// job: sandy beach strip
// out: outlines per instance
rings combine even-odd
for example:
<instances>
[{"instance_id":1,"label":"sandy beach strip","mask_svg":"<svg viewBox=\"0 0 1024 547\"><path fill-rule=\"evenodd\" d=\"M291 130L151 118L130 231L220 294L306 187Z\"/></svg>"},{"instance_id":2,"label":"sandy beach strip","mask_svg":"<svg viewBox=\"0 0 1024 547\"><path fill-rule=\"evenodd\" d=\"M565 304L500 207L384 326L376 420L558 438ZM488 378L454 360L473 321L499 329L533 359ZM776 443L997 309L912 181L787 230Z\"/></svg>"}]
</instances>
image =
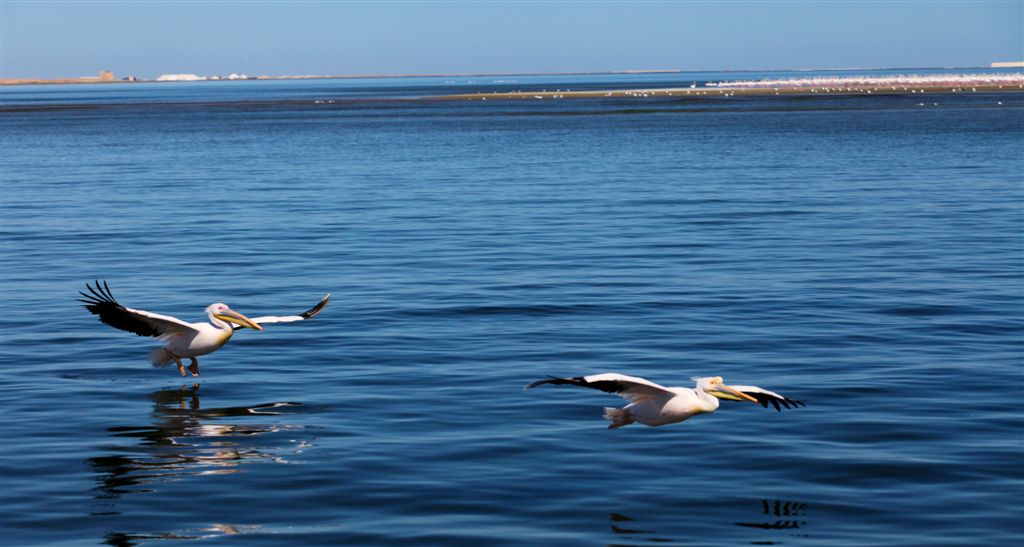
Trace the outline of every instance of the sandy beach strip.
<instances>
[{"instance_id":1,"label":"sandy beach strip","mask_svg":"<svg viewBox=\"0 0 1024 547\"><path fill-rule=\"evenodd\" d=\"M700 87L694 85L684 88L654 88L574 91L570 90L529 90L505 92L484 92L436 96L429 98L446 100L531 99L620 98L713 97L787 95L808 95L901 94L934 93L1024 92L1024 73L1011 74L949 75L862 77L809 78L776 80L710 82Z\"/></svg>"}]
</instances>

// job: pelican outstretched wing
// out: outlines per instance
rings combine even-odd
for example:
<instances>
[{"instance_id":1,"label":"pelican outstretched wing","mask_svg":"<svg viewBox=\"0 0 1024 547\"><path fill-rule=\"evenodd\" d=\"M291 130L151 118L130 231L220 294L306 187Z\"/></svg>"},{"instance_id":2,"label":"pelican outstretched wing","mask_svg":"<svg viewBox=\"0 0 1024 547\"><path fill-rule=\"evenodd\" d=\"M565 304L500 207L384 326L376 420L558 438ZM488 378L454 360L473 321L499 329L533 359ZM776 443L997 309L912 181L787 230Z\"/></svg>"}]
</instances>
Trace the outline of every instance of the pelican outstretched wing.
<instances>
[{"instance_id":1,"label":"pelican outstretched wing","mask_svg":"<svg viewBox=\"0 0 1024 547\"><path fill-rule=\"evenodd\" d=\"M642 378L615 373L602 373L600 374L569 378L563 378L553 377L528 383L523 389L530 389L544 384L561 385L572 385L600 390L618 395L631 402L643 397L671 397L676 394L665 387Z\"/></svg>"},{"instance_id":2,"label":"pelican outstretched wing","mask_svg":"<svg viewBox=\"0 0 1024 547\"><path fill-rule=\"evenodd\" d=\"M294 322L309 319L320 313L326 306L332 294L328 293L313 307L297 315L279 316L264 316L251 318L251 320L258 324ZM236 330L243 327L239 325L233 325Z\"/></svg>"},{"instance_id":3,"label":"pelican outstretched wing","mask_svg":"<svg viewBox=\"0 0 1024 547\"><path fill-rule=\"evenodd\" d=\"M756 399L763 407L768 408L768 403L772 404L777 411L781 411L781 405L788 409L802 406L806 406L804 402L786 397L768 390L755 386L741 386L733 385L732 388ZM742 399L723 392L715 392L714 396L723 399L741 401Z\"/></svg>"},{"instance_id":4,"label":"pelican outstretched wing","mask_svg":"<svg viewBox=\"0 0 1024 547\"><path fill-rule=\"evenodd\" d=\"M191 324L173 317L125 307L117 302L111 293L109 287L105 281L101 283L97 280L94 287L87 283L86 287L90 294L79 292L85 298L77 300L84 303L84 307L93 314L98 315L100 320L107 325L142 336L161 337L178 333L193 333L197 331Z\"/></svg>"}]
</instances>

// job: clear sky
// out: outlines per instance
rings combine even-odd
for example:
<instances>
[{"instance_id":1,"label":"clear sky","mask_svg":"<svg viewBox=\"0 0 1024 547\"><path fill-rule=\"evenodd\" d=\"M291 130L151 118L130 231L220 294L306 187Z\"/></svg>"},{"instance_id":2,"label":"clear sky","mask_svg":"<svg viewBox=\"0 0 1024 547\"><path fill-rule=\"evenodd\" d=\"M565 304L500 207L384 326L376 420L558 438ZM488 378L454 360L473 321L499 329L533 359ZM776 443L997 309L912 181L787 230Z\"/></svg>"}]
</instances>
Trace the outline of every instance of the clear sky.
<instances>
[{"instance_id":1,"label":"clear sky","mask_svg":"<svg viewBox=\"0 0 1024 547\"><path fill-rule=\"evenodd\" d=\"M841 2L387 2L226 2L160 1L114 2L88 1L65 2L0 0L0 76L46 78L94 75L101 69L113 70L118 77L130 75L149 78L165 73L277 75L595 71L631 69L719 70L726 69L963 67L986 66L993 61L1024 60L1024 0L999 1Z\"/></svg>"}]
</instances>

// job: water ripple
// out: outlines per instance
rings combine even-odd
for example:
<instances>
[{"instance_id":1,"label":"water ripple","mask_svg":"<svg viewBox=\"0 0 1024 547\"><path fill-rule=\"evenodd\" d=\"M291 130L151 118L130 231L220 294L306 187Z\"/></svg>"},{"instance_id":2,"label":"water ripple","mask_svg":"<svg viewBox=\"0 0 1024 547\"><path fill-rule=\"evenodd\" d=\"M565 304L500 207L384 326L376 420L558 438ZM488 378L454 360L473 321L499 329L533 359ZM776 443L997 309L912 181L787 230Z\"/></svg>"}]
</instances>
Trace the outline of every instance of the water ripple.
<instances>
[{"instance_id":1,"label":"water ripple","mask_svg":"<svg viewBox=\"0 0 1024 547\"><path fill-rule=\"evenodd\" d=\"M0 358L2 370L2 525L5 544L40 545L93 542L123 545L194 541L304 544L582 545L608 544L967 545L1014 544L1024 535L1020 430L1024 311L1020 134L1024 94L943 96L943 106L924 110L902 97L636 102L440 102L405 99L452 86L314 81L282 85L118 87L24 89L4 98ZM208 303L224 301L248 315L297 313L333 291L332 304L314 320L237 333L224 349L204 357L201 388L146 363L153 341L106 328L74 301L84 282L106 278L125 305L199 322ZM719 412L670 427L607 429L601 408L621 403L615 396L585 389L521 390L532 379L615 371L685 387L693 376L722 375L728 383L761 385L807 402L807 407L783 412L727 401Z\"/></svg>"}]
</instances>

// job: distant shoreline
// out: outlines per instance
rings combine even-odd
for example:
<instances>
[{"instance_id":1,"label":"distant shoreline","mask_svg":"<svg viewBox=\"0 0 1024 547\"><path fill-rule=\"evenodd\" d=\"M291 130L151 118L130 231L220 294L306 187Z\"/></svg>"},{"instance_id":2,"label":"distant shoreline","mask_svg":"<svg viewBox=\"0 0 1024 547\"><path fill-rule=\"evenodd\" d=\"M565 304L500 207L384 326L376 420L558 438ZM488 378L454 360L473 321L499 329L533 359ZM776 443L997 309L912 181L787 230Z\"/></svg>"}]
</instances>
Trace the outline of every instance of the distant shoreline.
<instances>
[{"instance_id":1,"label":"distant shoreline","mask_svg":"<svg viewBox=\"0 0 1024 547\"><path fill-rule=\"evenodd\" d=\"M890 68L838 68L752 69L703 70L663 69L632 69L605 71L525 72L442 73L361 74L323 75L261 75L234 79L229 78L204 77L197 80L181 80L196 82L215 82L257 80L262 81L285 80L356 79L450 78L495 78L549 76L647 75L652 74L703 74L712 73L723 74L756 72L763 73L842 72L887 71L905 71L910 74L916 71L949 70L981 70L989 68L1016 68L1014 67L892 67ZM79 77L75 78L0 78L0 86L19 85L107 84L121 83L126 84L167 83L156 79L102 79L94 77Z\"/></svg>"},{"instance_id":2,"label":"distant shoreline","mask_svg":"<svg viewBox=\"0 0 1024 547\"><path fill-rule=\"evenodd\" d=\"M75 78L53 79L34 79L12 78L0 79L0 86L17 85L48 85L71 84L106 84L129 83L143 83L143 81L105 80L101 80L96 78Z\"/></svg>"},{"instance_id":3,"label":"distant shoreline","mask_svg":"<svg viewBox=\"0 0 1024 547\"><path fill-rule=\"evenodd\" d=\"M891 95L902 94L969 93L1024 93L1024 89L1016 86L980 85L966 88L958 86L920 86L893 89L862 86L835 88L794 87L777 89L765 88L716 87L693 88L652 88L621 90L555 91L540 91L500 92L447 95L421 98L428 100L504 100L616 98L714 97L785 95L842 95L865 94Z\"/></svg>"},{"instance_id":4,"label":"distant shoreline","mask_svg":"<svg viewBox=\"0 0 1024 547\"><path fill-rule=\"evenodd\" d=\"M521 90L432 95L408 98L412 100L546 100L567 99L611 98L719 97L785 95L899 95L951 93L1024 93L1024 73L980 73L976 74L937 74L874 76L823 76L789 77L773 80L730 80L705 83L699 87L695 84L688 87L654 87L627 89L602 89L578 91L567 89L529 89L530 84L524 84ZM390 78L511 78L523 76L597 75L681 73L675 70L635 70L630 71L527 74L498 73L486 74L349 75L343 76L260 76L245 79L252 80L300 80L323 79ZM82 78L66 80L3 80L4 85L80 83L151 83L156 81L129 81ZM237 81L242 79L204 80L197 81ZM515 81L499 82L508 85Z\"/></svg>"},{"instance_id":5,"label":"distant shoreline","mask_svg":"<svg viewBox=\"0 0 1024 547\"><path fill-rule=\"evenodd\" d=\"M1024 73L1018 74L943 74L916 76L841 77L790 78L777 80L758 80L710 82L701 87L693 86L686 88L657 88L573 91L569 90L541 91L486 92L446 95L433 98L450 100L527 99L613 98L648 98L682 96L698 97L703 96L719 97L779 95L815 95L954 93L998 92L1024 92Z\"/></svg>"},{"instance_id":6,"label":"distant shoreline","mask_svg":"<svg viewBox=\"0 0 1024 547\"><path fill-rule=\"evenodd\" d=\"M301 80L324 79L379 79L402 78L438 78L511 77L538 76L574 76L648 74L664 74L685 73L677 69L636 69L632 70L581 72L503 73L470 73L466 74L452 73L420 74L358 74L336 75L267 75L236 79L218 78L205 78L191 82L210 82L260 80ZM120 83L131 84L154 83L168 83L163 81L142 79L132 80L101 80L97 78L83 78L38 79L22 78L8 78L0 79L0 85L46 85L69 84L109 84Z\"/></svg>"}]
</instances>

